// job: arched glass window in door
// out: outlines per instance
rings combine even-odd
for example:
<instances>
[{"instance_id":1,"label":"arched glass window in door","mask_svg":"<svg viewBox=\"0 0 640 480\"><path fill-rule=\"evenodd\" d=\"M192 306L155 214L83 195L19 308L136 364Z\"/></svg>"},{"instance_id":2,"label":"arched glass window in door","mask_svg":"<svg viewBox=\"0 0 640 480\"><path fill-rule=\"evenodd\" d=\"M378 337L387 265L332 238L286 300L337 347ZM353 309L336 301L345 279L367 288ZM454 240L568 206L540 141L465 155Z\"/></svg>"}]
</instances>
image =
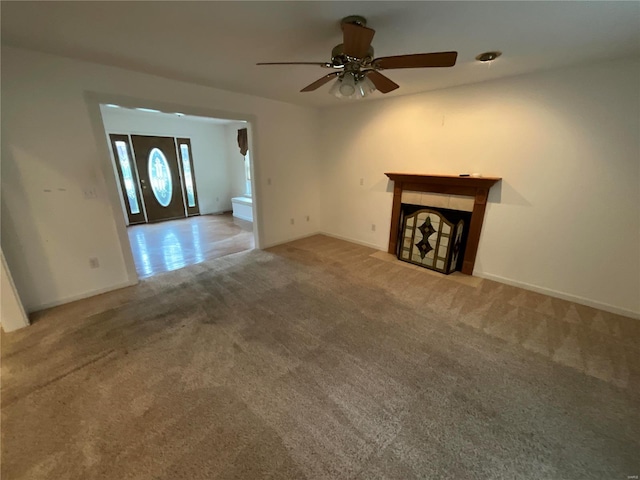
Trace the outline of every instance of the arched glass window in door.
<instances>
[{"instance_id":1,"label":"arched glass window in door","mask_svg":"<svg viewBox=\"0 0 640 480\"><path fill-rule=\"evenodd\" d=\"M148 163L148 172L152 190L156 199L161 206L167 207L171 202L173 191L173 186L171 172L166 158L160 149L154 148L149 152Z\"/></svg>"}]
</instances>

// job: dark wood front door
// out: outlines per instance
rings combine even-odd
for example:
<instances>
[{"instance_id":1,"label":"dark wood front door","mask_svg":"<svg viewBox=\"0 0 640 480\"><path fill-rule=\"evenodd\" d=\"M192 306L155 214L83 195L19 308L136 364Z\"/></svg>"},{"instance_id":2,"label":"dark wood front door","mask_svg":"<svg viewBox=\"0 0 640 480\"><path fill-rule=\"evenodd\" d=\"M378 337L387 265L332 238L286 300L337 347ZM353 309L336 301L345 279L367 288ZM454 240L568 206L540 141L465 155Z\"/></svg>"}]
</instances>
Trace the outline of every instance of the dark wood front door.
<instances>
[{"instance_id":1,"label":"dark wood front door","mask_svg":"<svg viewBox=\"0 0 640 480\"><path fill-rule=\"evenodd\" d=\"M182 218L186 216L182 186L174 138L136 135L132 135L131 138L136 160L137 169L147 214L148 223L177 218Z\"/></svg>"}]
</instances>

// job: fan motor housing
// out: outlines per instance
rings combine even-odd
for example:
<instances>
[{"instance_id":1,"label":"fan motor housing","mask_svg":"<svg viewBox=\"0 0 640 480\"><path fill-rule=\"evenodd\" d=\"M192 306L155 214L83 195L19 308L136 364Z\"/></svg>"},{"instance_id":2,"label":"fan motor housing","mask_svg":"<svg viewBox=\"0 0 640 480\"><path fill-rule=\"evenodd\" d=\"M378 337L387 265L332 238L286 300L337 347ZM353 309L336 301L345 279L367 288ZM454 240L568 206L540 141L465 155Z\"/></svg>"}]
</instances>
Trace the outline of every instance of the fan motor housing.
<instances>
[{"instance_id":1,"label":"fan motor housing","mask_svg":"<svg viewBox=\"0 0 640 480\"><path fill-rule=\"evenodd\" d=\"M335 66L344 66L352 62L348 56L344 53L344 44L339 44L332 49L331 57L331 63ZM374 50L372 46L370 46L365 57L359 63L365 64L371 61L374 57Z\"/></svg>"}]
</instances>

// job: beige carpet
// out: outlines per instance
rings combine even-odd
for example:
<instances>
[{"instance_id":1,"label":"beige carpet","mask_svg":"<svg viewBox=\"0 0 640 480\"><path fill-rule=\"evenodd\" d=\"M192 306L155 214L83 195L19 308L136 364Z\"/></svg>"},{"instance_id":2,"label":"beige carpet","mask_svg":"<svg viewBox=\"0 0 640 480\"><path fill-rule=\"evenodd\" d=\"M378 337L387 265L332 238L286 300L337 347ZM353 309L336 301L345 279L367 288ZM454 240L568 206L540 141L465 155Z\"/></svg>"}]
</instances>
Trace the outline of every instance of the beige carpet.
<instances>
[{"instance_id":1,"label":"beige carpet","mask_svg":"<svg viewBox=\"0 0 640 480\"><path fill-rule=\"evenodd\" d=\"M472 286L374 257L376 251L320 235L269 250L238 253L146 280L137 286L42 312L31 328L2 336L2 479L362 479L623 479L640 474L640 322L484 280Z\"/></svg>"}]
</instances>

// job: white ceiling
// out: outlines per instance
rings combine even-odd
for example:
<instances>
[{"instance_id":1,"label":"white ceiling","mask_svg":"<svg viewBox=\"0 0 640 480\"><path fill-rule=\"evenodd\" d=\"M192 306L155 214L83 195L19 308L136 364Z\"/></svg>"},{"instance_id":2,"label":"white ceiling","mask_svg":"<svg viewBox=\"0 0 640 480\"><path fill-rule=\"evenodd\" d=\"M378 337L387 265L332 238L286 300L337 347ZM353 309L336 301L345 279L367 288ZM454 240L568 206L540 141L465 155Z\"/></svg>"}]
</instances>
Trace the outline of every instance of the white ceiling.
<instances>
[{"instance_id":1,"label":"white ceiling","mask_svg":"<svg viewBox=\"0 0 640 480\"><path fill-rule=\"evenodd\" d=\"M402 87L386 96L402 95L586 62L640 55L640 2L597 2L570 1L566 2L385 2L381 1L341 2L260 2L2 2L2 43L8 44L182 80L304 105L320 106L337 104L341 101L327 94L329 84L312 93L299 93L300 89L328 72L316 66L256 66L255 62L282 61L329 61L332 47L341 42L340 18L352 14L364 15L376 33L373 43L376 56L455 50L459 52L457 65L452 68L385 71L387 75ZM488 50L502 50L503 56L491 65L479 64L473 57ZM381 98L377 91L371 98Z\"/></svg>"}]
</instances>

